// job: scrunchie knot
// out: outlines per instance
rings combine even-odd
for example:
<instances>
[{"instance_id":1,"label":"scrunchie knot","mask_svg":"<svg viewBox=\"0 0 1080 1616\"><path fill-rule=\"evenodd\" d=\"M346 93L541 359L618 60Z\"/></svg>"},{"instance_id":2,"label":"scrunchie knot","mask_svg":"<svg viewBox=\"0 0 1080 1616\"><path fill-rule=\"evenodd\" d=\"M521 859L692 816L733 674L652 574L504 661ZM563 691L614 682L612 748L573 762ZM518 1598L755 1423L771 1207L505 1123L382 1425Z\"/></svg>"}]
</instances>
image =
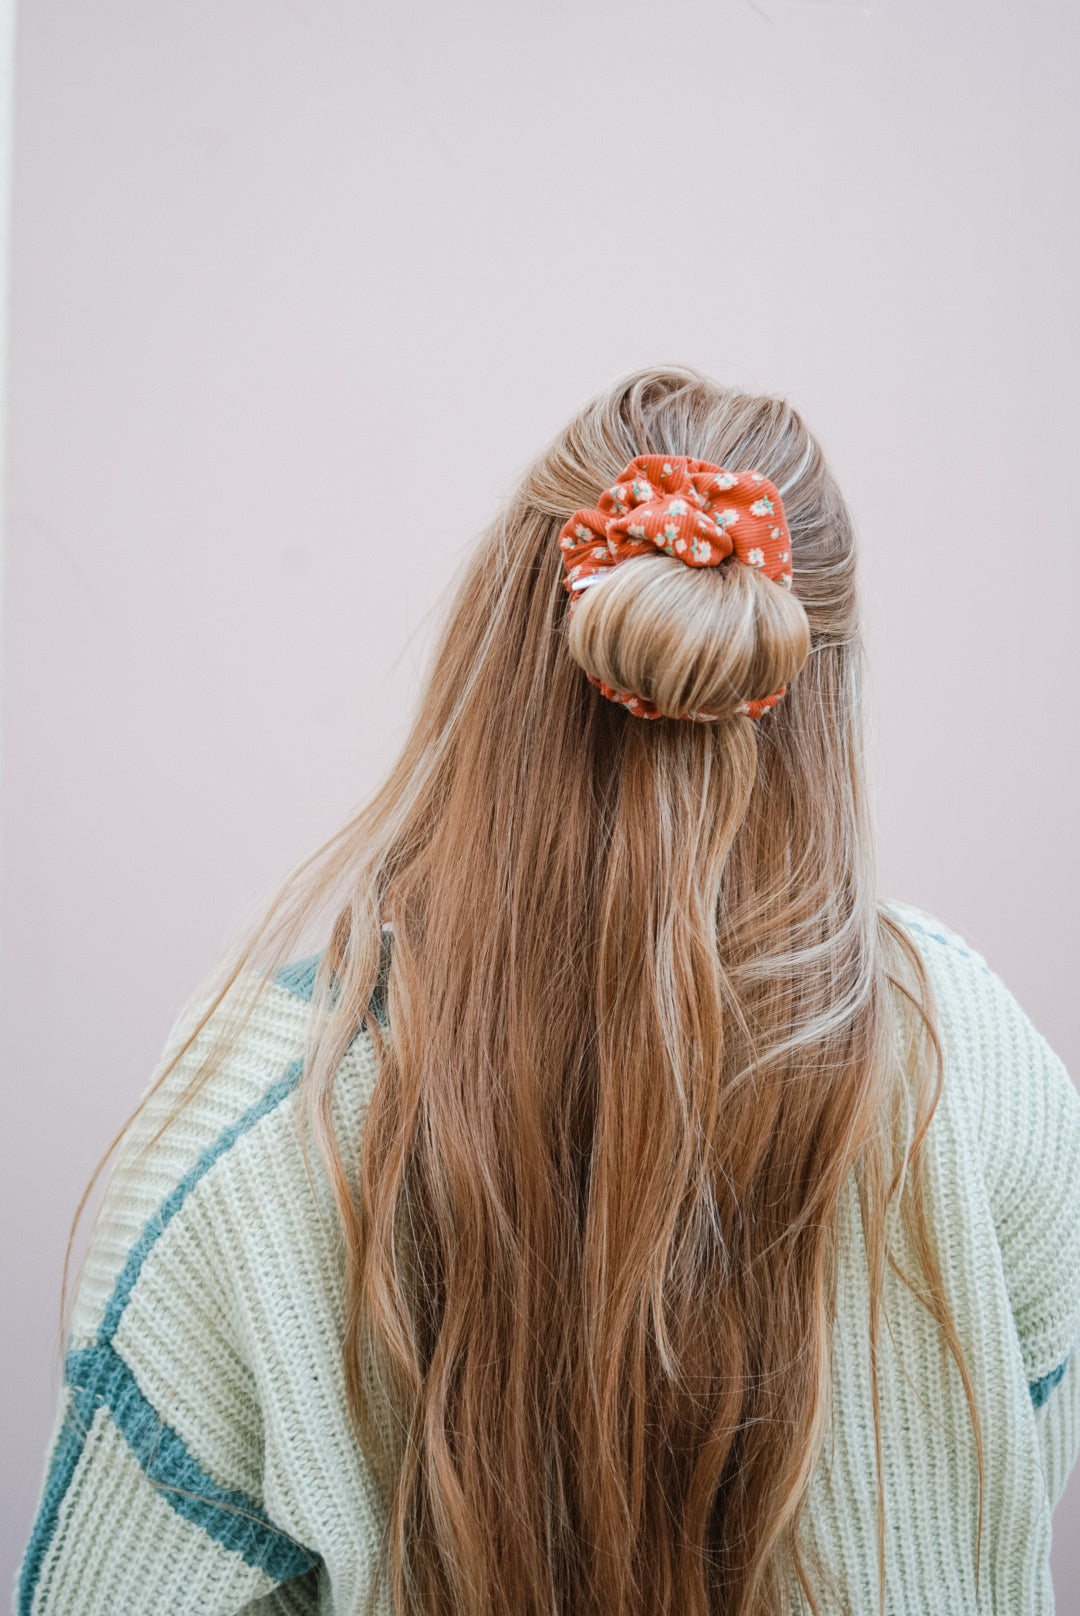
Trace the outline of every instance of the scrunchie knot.
<instances>
[{"instance_id":1,"label":"scrunchie knot","mask_svg":"<svg viewBox=\"0 0 1080 1616\"><path fill-rule=\"evenodd\" d=\"M731 472L709 462L680 456L647 455L636 457L601 496L595 508L577 510L561 530L559 542L565 570L564 584L572 598L571 612L581 589L624 560L658 551L693 567L715 566L734 553L738 560L788 589L793 585L791 544L781 497L771 481L756 471ZM639 717L660 717L660 712L642 698L614 691L594 679L605 695L629 707ZM741 710L755 718L782 698L783 689L759 701L744 703Z\"/></svg>"}]
</instances>

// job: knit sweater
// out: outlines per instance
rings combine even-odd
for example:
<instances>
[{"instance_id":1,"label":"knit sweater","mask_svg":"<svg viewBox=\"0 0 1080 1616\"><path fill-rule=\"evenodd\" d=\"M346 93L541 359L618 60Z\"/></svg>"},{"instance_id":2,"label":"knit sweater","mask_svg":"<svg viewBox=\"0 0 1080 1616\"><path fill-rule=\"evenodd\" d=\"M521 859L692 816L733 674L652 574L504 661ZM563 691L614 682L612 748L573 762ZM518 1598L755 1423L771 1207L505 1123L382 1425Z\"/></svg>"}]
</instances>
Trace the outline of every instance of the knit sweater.
<instances>
[{"instance_id":1,"label":"knit sweater","mask_svg":"<svg viewBox=\"0 0 1080 1616\"><path fill-rule=\"evenodd\" d=\"M226 1612L358 1614L371 1592L387 1505L349 1427L341 1354L345 1318L341 1236L316 1152L303 1150L297 1084L316 959L285 967L264 991L231 1056L158 1140L152 1138L228 1012L228 1000L139 1117L104 1201L78 1291L58 1413L37 1519L15 1590L18 1616L226 1616ZM941 1011L946 1083L925 1143L927 1211L983 1426L985 1477L982 1554L976 1595L977 1466L963 1383L928 1314L890 1270L886 1277L880 1367L887 1612L924 1616L984 1612L1039 1616L1054 1610L1049 1564L1052 1513L1080 1443L1080 1099L1060 1061L983 958L932 916L893 904L925 960ZM839 1280L828 1435L813 1475L802 1526L806 1549L826 1575L822 1614L877 1612L876 1465L870 1375L866 1255L853 1176L841 1200ZM350 1173L377 1066L364 1032L349 1047L336 1084L335 1117ZM384 1578L373 1609L391 1611ZM182 1019L165 1057L193 1023Z\"/></svg>"}]
</instances>

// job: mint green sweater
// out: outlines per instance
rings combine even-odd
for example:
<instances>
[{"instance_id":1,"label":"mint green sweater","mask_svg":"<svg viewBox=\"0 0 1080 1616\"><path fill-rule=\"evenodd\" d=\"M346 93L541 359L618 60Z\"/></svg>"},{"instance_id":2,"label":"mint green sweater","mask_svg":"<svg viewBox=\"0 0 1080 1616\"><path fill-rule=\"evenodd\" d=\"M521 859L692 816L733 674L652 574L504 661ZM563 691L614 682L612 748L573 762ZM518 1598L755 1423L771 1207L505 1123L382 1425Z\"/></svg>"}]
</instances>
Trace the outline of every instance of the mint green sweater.
<instances>
[{"instance_id":1,"label":"mint green sweater","mask_svg":"<svg viewBox=\"0 0 1080 1616\"><path fill-rule=\"evenodd\" d=\"M149 1151L139 1156L206 1047L213 1023L142 1114L111 1183L81 1281L39 1513L16 1587L18 1616L225 1616L234 1611L360 1613L372 1582L386 1506L350 1432L341 1361L344 1309L340 1238L316 1156L309 1180L300 1141L297 1081L315 962L285 968L267 989L229 1061ZM886 1533L886 1610L920 1616L989 1612L1042 1616L1054 1610L1049 1565L1051 1515L1080 1445L1080 1099L1062 1065L986 961L930 916L892 904L913 935L931 974L943 1018L946 1088L927 1137L927 1206L982 1421L985 1450L985 1515L978 1598L975 1592L976 1462L963 1386L927 1315L891 1273L886 1279L881 1394ZM832 1582L824 1613L877 1611L876 1478L867 1332L868 1282L854 1179L841 1203L841 1265L829 1432L805 1509L804 1539ZM340 1137L354 1148L377 1069L365 1034L344 1059L335 1100ZM375 1609L390 1610L384 1587Z\"/></svg>"}]
</instances>

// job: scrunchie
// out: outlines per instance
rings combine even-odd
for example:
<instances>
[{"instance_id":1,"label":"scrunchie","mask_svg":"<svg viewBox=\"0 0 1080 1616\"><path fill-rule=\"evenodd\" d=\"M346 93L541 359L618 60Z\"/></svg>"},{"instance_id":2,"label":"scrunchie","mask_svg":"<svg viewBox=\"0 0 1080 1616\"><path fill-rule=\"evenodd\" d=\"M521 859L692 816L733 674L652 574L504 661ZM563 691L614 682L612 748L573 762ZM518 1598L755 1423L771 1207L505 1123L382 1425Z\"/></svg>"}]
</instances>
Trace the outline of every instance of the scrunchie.
<instances>
[{"instance_id":1,"label":"scrunchie","mask_svg":"<svg viewBox=\"0 0 1080 1616\"><path fill-rule=\"evenodd\" d=\"M579 592L624 560L658 551L693 567L716 566L730 555L787 588L792 584L791 544L781 497L772 482L756 471L733 473L711 463L682 456L645 455L632 459L615 484L603 492L596 508L577 510L562 527L559 540L565 571L564 585L571 595L571 613ZM627 706L637 717L654 718L665 716L652 703L636 695L617 691L591 675L587 675L607 698ZM740 704L736 711L755 719L783 698L785 686L768 697ZM686 715L696 721L712 721L715 715L697 713Z\"/></svg>"}]
</instances>

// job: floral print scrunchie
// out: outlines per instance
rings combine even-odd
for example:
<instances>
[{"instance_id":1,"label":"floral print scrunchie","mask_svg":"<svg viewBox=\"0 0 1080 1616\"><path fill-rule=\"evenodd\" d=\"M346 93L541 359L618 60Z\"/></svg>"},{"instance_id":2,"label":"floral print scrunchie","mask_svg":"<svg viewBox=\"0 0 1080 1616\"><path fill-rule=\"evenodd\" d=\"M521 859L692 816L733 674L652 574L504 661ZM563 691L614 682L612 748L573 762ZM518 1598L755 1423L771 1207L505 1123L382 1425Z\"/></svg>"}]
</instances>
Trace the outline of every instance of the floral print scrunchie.
<instances>
[{"instance_id":1,"label":"floral print scrunchie","mask_svg":"<svg viewBox=\"0 0 1080 1616\"><path fill-rule=\"evenodd\" d=\"M693 567L716 566L731 554L788 589L792 583L791 543L781 498L773 483L756 471L730 472L708 462L681 456L637 456L602 495L596 508L577 510L563 526L559 541L565 572L564 584L575 603L579 593L625 559L660 551ZM608 699L621 703L639 718L658 718L664 716L651 702L632 694L617 691L588 674ZM755 720L784 696L786 686L761 700L744 702L736 710ZM689 714L695 721L710 721L713 714Z\"/></svg>"}]
</instances>

